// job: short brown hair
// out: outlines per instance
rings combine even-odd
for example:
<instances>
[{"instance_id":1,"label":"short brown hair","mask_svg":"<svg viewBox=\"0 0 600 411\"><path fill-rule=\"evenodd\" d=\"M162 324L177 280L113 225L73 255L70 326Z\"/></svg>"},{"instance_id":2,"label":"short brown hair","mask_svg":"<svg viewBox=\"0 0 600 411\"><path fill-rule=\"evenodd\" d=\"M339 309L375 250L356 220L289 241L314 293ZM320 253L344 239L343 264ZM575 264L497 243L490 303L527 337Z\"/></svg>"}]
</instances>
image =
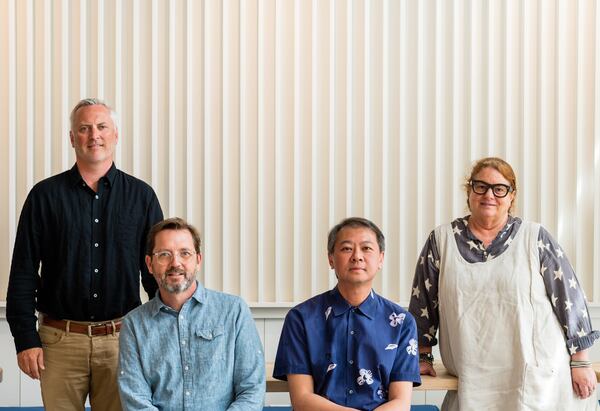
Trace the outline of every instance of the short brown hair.
<instances>
[{"instance_id":1,"label":"short brown hair","mask_svg":"<svg viewBox=\"0 0 600 411\"><path fill-rule=\"evenodd\" d=\"M155 224L150 230L147 237L146 250L146 255L150 256L154 253L155 238L158 233L165 230L188 230L193 238L194 244L194 249L196 253L200 253L201 240L200 235L197 229L182 218L176 217L172 218L166 219Z\"/></svg>"},{"instance_id":2,"label":"short brown hair","mask_svg":"<svg viewBox=\"0 0 600 411\"><path fill-rule=\"evenodd\" d=\"M466 180L464 186L463 186L467 194L467 207L470 209L468 198L471 192L471 187L470 183L480 171L486 168L492 168L499 172L509 183L512 188L514 194L513 201L509 209L509 213L513 212L517 191L517 183L516 176L513 169L509 163L502 159L497 157L487 157L478 160L474 163L469 176Z\"/></svg>"}]
</instances>

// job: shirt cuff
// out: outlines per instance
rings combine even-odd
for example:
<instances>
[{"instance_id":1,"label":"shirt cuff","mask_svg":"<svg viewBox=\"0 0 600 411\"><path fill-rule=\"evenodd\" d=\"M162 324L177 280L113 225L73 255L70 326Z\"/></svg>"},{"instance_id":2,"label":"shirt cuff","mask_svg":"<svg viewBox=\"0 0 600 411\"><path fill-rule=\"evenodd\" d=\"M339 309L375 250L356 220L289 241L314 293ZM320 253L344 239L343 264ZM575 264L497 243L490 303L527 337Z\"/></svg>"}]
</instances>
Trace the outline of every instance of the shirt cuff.
<instances>
[{"instance_id":1,"label":"shirt cuff","mask_svg":"<svg viewBox=\"0 0 600 411\"><path fill-rule=\"evenodd\" d=\"M436 345L437 345L438 341L437 338L433 337L430 339L426 337L423 335L420 336L418 346L421 347L432 347Z\"/></svg>"},{"instance_id":2,"label":"shirt cuff","mask_svg":"<svg viewBox=\"0 0 600 411\"><path fill-rule=\"evenodd\" d=\"M421 378L419 373L410 373L402 372L398 373L392 372L390 375L390 382L401 382L399 381L408 382L413 382L413 387L417 387L421 385Z\"/></svg>"},{"instance_id":3,"label":"shirt cuff","mask_svg":"<svg viewBox=\"0 0 600 411\"><path fill-rule=\"evenodd\" d=\"M569 350L572 346L576 347L576 352L578 352L590 348L594 343L596 339L600 338L600 331L595 330L584 336L571 339L567 340L567 347Z\"/></svg>"},{"instance_id":4,"label":"shirt cuff","mask_svg":"<svg viewBox=\"0 0 600 411\"><path fill-rule=\"evenodd\" d=\"M21 335L14 337L16 352L18 353L27 349L34 348L41 348L42 344L41 340L36 330L34 332Z\"/></svg>"},{"instance_id":5,"label":"shirt cuff","mask_svg":"<svg viewBox=\"0 0 600 411\"><path fill-rule=\"evenodd\" d=\"M312 375L309 369L304 365L292 365L286 364L280 365L276 364L273 373L273 378L280 380L287 381L287 374L297 374Z\"/></svg>"}]
</instances>

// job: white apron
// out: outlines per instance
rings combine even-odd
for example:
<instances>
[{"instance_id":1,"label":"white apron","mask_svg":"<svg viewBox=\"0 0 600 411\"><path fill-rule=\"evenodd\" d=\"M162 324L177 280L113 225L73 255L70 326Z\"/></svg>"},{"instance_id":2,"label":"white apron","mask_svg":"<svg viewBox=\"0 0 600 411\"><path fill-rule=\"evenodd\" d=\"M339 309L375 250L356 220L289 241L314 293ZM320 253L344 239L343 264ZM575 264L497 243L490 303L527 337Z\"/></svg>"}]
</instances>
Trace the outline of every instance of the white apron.
<instances>
[{"instance_id":1,"label":"white apron","mask_svg":"<svg viewBox=\"0 0 600 411\"><path fill-rule=\"evenodd\" d=\"M495 410L510 411L528 410L537 411L566 410L580 411L595 410L597 405L596 396L583 401L577 398L572 388L569 363L570 359L561 327L553 311L539 271L540 265L537 243L539 225L523 222L514 239L502 255L483 263L469 263L460 255L450 223L439 227L434 231L440 252L439 303L440 322L439 331L440 350L443 362L448 371L459 377L458 391L449 391L442 406L443 411Z\"/></svg>"}]
</instances>

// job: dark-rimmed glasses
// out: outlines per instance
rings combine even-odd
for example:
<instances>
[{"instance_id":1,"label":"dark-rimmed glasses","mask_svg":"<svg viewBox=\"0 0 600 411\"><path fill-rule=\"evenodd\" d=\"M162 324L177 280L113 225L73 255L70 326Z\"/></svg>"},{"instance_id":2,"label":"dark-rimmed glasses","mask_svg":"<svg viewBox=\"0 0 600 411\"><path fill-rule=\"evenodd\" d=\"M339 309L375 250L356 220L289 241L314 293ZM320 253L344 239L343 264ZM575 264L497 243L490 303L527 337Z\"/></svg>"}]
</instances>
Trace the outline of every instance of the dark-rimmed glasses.
<instances>
[{"instance_id":1,"label":"dark-rimmed glasses","mask_svg":"<svg viewBox=\"0 0 600 411\"><path fill-rule=\"evenodd\" d=\"M485 182L478 180L471 180L469 183L474 193L481 195L485 195L490 188L494 196L498 198L503 198L507 196L511 192L514 190L511 186L504 184L489 184Z\"/></svg>"}]
</instances>

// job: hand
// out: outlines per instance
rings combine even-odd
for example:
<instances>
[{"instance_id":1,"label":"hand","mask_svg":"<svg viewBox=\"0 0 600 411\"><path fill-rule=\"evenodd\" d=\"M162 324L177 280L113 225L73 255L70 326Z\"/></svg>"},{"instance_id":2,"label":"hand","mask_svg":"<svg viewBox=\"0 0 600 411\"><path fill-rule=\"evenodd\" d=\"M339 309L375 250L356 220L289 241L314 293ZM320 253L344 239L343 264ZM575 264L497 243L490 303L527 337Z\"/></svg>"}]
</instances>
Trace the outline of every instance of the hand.
<instances>
[{"instance_id":1,"label":"hand","mask_svg":"<svg viewBox=\"0 0 600 411\"><path fill-rule=\"evenodd\" d=\"M595 388L597 383L596 376L594 370L590 367L584 367L580 368L571 368L572 383L573 389L577 396L583 399L587 398L594 393Z\"/></svg>"},{"instance_id":2,"label":"hand","mask_svg":"<svg viewBox=\"0 0 600 411\"><path fill-rule=\"evenodd\" d=\"M421 361L419 362L420 370L420 374L423 375L430 375L434 377L438 376L437 375L433 365L425 361Z\"/></svg>"},{"instance_id":3,"label":"hand","mask_svg":"<svg viewBox=\"0 0 600 411\"><path fill-rule=\"evenodd\" d=\"M43 353L42 348L38 347L27 349L22 351L17 354L17 359L19 368L27 375L34 379L40 379L41 374L41 370L45 370L44 364Z\"/></svg>"}]
</instances>

